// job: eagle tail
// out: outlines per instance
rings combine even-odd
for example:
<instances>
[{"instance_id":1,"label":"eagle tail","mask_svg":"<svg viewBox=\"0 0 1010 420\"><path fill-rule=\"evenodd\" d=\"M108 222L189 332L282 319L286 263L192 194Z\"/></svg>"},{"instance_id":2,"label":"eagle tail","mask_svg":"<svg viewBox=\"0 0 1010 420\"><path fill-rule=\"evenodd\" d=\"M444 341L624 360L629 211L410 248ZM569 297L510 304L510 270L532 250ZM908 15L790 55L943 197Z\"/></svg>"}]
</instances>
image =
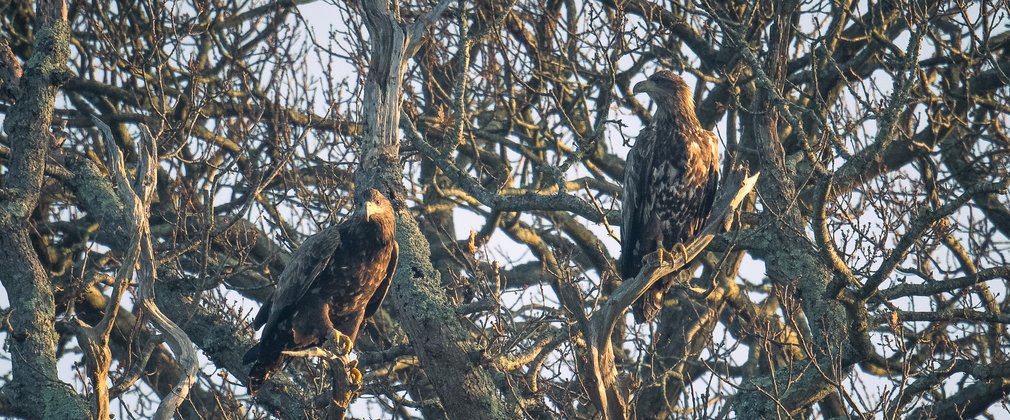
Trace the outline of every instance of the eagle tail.
<instances>
[{"instance_id":1,"label":"eagle tail","mask_svg":"<svg viewBox=\"0 0 1010 420\"><path fill-rule=\"evenodd\" d=\"M273 361L256 360L249 372L248 387L251 394L255 394L272 375L275 372L280 369L284 362L284 357L282 355Z\"/></svg>"},{"instance_id":2,"label":"eagle tail","mask_svg":"<svg viewBox=\"0 0 1010 420\"><path fill-rule=\"evenodd\" d=\"M642 324L650 322L654 320L663 306L663 298L664 292L662 287L658 287L654 286L645 292L633 305L632 310L636 323Z\"/></svg>"},{"instance_id":3,"label":"eagle tail","mask_svg":"<svg viewBox=\"0 0 1010 420\"><path fill-rule=\"evenodd\" d=\"M291 340L289 334L278 333L275 329L268 326L260 342L250 348L243 357L243 364L253 364L249 372L248 386L250 393L254 394L269 378L272 374L283 366L285 358L282 352L288 347Z\"/></svg>"},{"instance_id":4,"label":"eagle tail","mask_svg":"<svg viewBox=\"0 0 1010 420\"><path fill-rule=\"evenodd\" d=\"M259 356L260 350L260 344L258 343L249 348L249 349L244 355L242 361L242 365L250 364L257 360Z\"/></svg>"}]
</instances>

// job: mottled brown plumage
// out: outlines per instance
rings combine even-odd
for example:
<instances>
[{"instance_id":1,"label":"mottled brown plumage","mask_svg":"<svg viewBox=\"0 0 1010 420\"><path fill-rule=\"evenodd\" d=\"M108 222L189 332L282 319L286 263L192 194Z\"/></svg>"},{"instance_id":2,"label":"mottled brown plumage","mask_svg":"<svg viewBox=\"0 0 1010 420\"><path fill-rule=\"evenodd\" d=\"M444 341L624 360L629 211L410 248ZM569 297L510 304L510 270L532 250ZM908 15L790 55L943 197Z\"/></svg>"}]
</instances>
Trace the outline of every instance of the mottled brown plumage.
<instances>
[{"instance_id":1,"label":"mottled brown plumage","mask_svg":"<svg viewBox=\"0 0 1010 420\"><path fill-rule=\"evenodd\" d=\"M702 128L696 116L692 94L688 86L681 78L669 71L660 71L634 87L634 93L647 92L656 104L657 108L651 125L641 131L627 158L623 195L622 249L620 267L622 278L635 277L641 269L643 257L661 248L669 250L678 244L687 245L701 229L711 210L718 180L718 142L715 134ZM676 272L656 282L632 307L636 321L640 323L653 320L662 307L663 295L674 283Z\"/></svg>"},{"instance_id":2,"label":"mottled brown plumage","mask_svg":"<svg viewBox=\"0 0 1010 420\"><path fill-rule=\"evenodd\" d=\"M254 393L284 362L284 351L305 349L322 344L333 329L348 337L353 344L362 321L377 311L389 287L398 257L398 248L395 238L395 220L393 210L389 202L381 193L373 189L364 192L353 216L342 223L325 229L306 239L294 254L278 280L277 289L260 310L253 322L255 328L264 327L260 342L248 351L243 360L246 364L253 363L249 376L249 390Z\"/></svg>"}]
</instances>

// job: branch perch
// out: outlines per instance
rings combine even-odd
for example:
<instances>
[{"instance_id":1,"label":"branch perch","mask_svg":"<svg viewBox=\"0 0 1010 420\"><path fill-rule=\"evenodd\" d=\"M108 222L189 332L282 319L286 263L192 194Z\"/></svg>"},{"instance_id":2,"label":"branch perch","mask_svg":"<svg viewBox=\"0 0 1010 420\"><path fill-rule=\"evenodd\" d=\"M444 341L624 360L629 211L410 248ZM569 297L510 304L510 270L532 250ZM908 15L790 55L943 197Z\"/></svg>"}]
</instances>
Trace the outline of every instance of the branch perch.
<instances>
[{"instance_id":1,"label":"branch perch","mask_svg":"<svg viewBox=\"0 0 1010 420\"><path fill-rule=\"evenodd\" d=\"M353 345L349 338L336 330L331 330L331 334L322 345L303 350L281 352L287 357L318 357L326 363L330 372L331 388L329 398L318 398L323 402L316 407L326 406L326 412L325 419L330 420L340 420L344 419L348 407L358 396L362 387L362 375L357 368L357 360L351 360L348 356Z\"/></svg>"}]
</instances>

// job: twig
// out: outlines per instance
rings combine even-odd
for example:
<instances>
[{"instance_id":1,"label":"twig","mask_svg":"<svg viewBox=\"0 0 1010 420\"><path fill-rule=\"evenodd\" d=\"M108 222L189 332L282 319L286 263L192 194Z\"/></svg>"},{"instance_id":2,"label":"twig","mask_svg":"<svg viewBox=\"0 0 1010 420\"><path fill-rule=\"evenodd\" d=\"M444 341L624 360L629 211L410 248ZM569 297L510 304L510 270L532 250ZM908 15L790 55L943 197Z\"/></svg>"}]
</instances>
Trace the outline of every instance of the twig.
<instances>
[{"instance_id":1,"label":"twig","mask_svg":"<svg viewBox=\"0 0 1010 420\"><path fill-rule=\"evenodd\" d=\"M529 190L518 190L513 194L506 195L486 189L472 176L461 169L434 146L426 141L406 114L400 117L400 128L404 130L413 146L438 166L447 177L480 202L495 211L567 211L595 222L606 220L612 225L620 223L621 217L617 211L602 212L592 204L574 195L564 193L559 189L554 193Z\"/></svg>"}]
</instances>

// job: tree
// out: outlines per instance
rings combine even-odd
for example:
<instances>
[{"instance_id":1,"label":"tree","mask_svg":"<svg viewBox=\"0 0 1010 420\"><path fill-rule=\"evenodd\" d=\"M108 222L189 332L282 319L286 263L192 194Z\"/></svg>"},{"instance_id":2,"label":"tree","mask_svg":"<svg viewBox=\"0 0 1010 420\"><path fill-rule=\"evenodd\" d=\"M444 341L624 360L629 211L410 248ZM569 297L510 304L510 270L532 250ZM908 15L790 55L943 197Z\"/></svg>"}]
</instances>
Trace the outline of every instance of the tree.
<instances>
[{"instance_id":1,"label":"tree","mask_svg":"<svg viewBox=\"0 0 1010 420\"><path fill-rule=\"evenodd\" d=\"M247 398L241 356L253 341L248 321L303 238L347 216L354 192L377 184L395 192L400 263L387 302L358 338L357 358L366 377L351 415L439 418L901 417L925 418L1005 412L1010 345L1007 341L1010 230L1008 149L1010 37L1006 4L916 1L711 2L594 1L254 2L43 2L0 2L0 116L0 281L8 298L0 308L0 414L32 418L135 416L315 418L330 404L330 374L316 358L295 360L254 398ZM654 324L635 325L624 311L638 285L683 262L683 255L657 255L636 279L619 279L615 270L622 170L627 145L650 118L650 104L630 87L661 68L674 70L694 84L699 120L722 137L724 197L741 183L734 167L762 173L727 228L688 248L700 252Z\"/></svg>"}]
</instances>

